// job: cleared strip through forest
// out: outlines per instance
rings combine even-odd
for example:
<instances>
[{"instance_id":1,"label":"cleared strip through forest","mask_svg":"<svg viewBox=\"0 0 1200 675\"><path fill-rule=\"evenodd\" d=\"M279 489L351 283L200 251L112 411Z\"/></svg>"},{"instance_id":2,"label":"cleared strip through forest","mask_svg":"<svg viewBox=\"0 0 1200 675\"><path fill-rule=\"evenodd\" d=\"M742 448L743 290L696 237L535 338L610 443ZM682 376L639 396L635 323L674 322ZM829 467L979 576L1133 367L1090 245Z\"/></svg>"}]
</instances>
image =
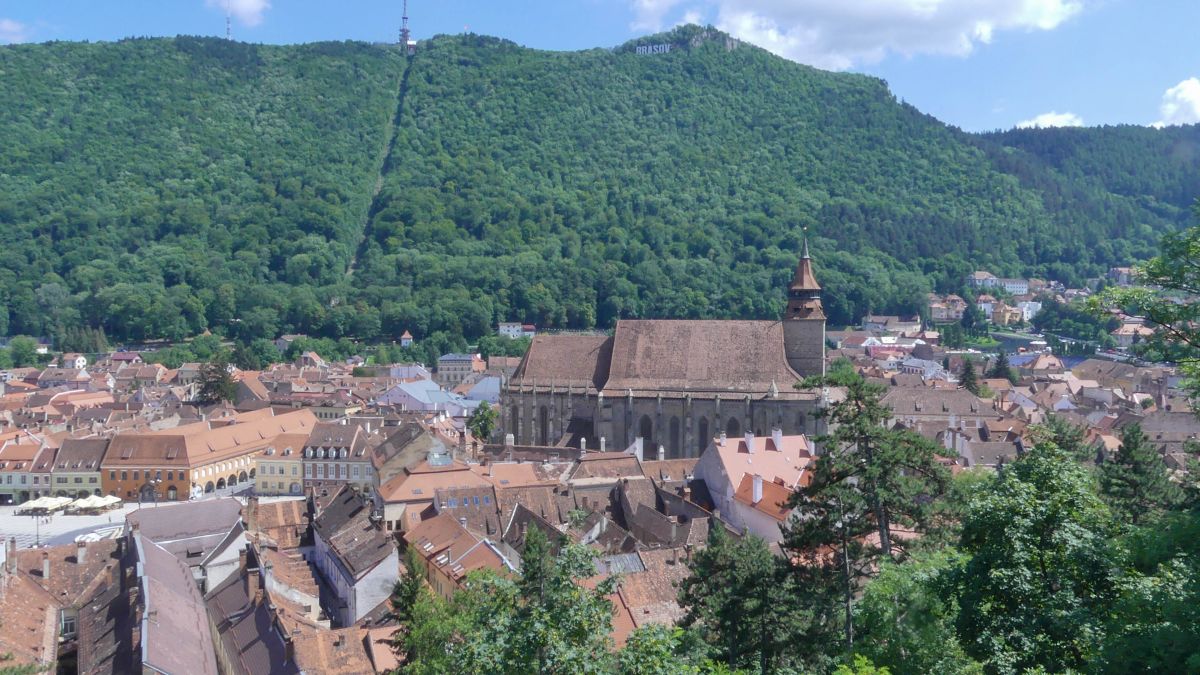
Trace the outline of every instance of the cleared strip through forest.
<instances>
[{"instance_id":1,"label":"cleared strip through forest","mask_svg":"<svg viewBox=\"0 0 1200 675\"><path fill-rule=\"evenodd\" d=\"M409 56L399 80L397 90L395 111L379 153L380 157L377 168L370 205L366 212L362 225L360 238L354 254L347 267L345 275L347 280L352 277L362 256L370 241L372 222L380 206L378 198L382 188L384 175L388 168L403 110L409 75L415 56Z\"/></svg>"}]
</instances>

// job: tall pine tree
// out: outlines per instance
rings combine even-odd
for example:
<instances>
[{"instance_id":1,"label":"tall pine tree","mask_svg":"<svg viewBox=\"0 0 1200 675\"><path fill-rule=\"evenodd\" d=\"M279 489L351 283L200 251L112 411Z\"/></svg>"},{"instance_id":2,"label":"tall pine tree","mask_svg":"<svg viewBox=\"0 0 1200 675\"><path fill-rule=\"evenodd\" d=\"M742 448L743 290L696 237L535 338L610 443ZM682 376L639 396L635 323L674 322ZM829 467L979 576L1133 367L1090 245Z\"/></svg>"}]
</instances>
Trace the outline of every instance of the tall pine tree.
<instances>
[{"instance_id":1,"label":"tall pine tree","mask_svg":"<svg viewBox=\"0 0 1200 675\"><path fill-rule=\"evenodd\" d=\"M988 377L996 379L1006 379L1012 384L1016 384L1017 380L1016 374L1011 367L1006 353L1002 349L998 354L991 368L987 374Z\"/></svg>"},{"instance_id":2,"label":"tall pine tree","mask_svg":"<svg viewBox=\"0 0 1200 675\"><path fill-rule=\"evenodd\" d=\"M967 391L978 396L981 390L975 370L973 360L969 358L965 358L962 373L960 377L960 383Z\"/></svg>"},{"instance_id":3,"label":"tall pine tree","mask_svg":"<svg viewBox=\"0 0 1200 675\"><path fill-rule=\"evenodd\" d=\"M1113 457L1107 459L1100 467L1100 484L1101 494L1116 516L1136 527L1148 517L1171 508L1180 502L1180 489L1170 479L1167 468L1160 454L1150 443L1138 424L1132 424L1122 430L1121 446Z\"/></svg>"}]
</instances>

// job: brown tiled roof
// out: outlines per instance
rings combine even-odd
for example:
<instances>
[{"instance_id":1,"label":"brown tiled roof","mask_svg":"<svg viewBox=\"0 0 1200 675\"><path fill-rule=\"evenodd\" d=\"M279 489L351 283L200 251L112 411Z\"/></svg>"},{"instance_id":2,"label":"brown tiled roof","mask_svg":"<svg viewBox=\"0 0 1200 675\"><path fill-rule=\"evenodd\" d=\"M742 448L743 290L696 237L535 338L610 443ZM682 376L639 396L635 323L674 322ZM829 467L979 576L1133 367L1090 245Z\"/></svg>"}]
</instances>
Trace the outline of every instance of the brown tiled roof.
<instances>
[{"instance_id":1,"label":"brown tiled roof","mask_svg":"<svg viewBox=\"0 0 1200 675\"><path fill-rule=\"evenodd\" d=\"M743 476L734 495L734 499L739 502L751 507L781 522L786 520L789 510L786 505L792 494L791 490L780 484L767 479L762 481L762 499L756 503L753 499L753 488L754 476L748 473Z\"/></svg>"},{"instance_id":2,"label":"brown tiled roof","mask_svg":"<svg viewBox=\"0 0 1200 675\"><path fill-rule=\"evenodd\" d=\"M643 474L637 458L632 455L622 452L607 452L603 453L589 453L581 457L575 468L568 477L567 481L575 481L592 478L605 479L617 479L623 477L641 477Z\"/></svg>"},{"instance_id":3,"label":"brown tiled roof","mask_svg":"<svg viewBox=\"0 0 1200 675\"><path fill-rule=\"evenodd\" d=\"M217 628L217 636L226 654L233 660L233 672L272 675L300 673L294 660L288 661L285 640L275 628L272 609L263 597L256 598L254 593L259 583L258 575L243 570L231 575L205 597L209 613Z\"/></svg>"},{"instance_id":4,"label":"brown tiled roof","mask_svg":"<svg viewBox=\"0 0 1200 675\"><path fill-rule=\"evenodd\" d=\"M142 623L143 666L165 673L186 673L198 675L217 675L215 654L204 603L190 571L179 559L148 539L135 533L134 537L141 560L141 582L145 612Z\"/></svg>"},{"instance_id":5,"label":"brown tiled roof","mask_svg":"<svg viewBox=\"0 0 1200 675\"><path fill-rule=\"evenodd\" d=\"M511 379L514 384L533 384L601 388L608 375L610 358L612 351L612 338L604 336L570 335L538 335L533 338L529 348Z\"/></svg>"},{"instance_id":6,"label":"brown tiled roof","mask_svg":"<svg viewBox=\"0 0 1200 675\"><path fill-rule=\"evenodd\" d=\"M431 500L437 489L485 487L490 485L489 481L472 471L464 464L457 462L443 470L423 470L425 465L419 465L392 478L379 487L378 496L386 503L398 503Z\"/></svg>"},{"instance_id":7,"label":"brown tiled roof","mask_svg":"<svg viewBox=\"0 0 1200 675\"><path fill-rule=\"evenodd\" d=\"M945 390L930 388L894 388L883 397L882 403L890 407L897 416L913 414L937 415L948 414L971 416L991 416L993 412L989 403L965 390Z\"/></svg>"},{"instance_id":8,"label":"brown tiled roof","mask_svg":"<svg viewBox=\"0 0 1200 675\"><path fill-rule=\"evenodd\" d=\"M310 431L316 423L316 417L310 410L304 409L273 416L273 411L269 408L239 415L232 424L217 425L213 422L201 422L155 432L119 434L111 440L104 462L105 467L152 464L158 465L197 466L224 459L253 453L271 444L279 434Z\"/></svg>"},{"instance_id":9,"label":"brown tiled roof","mask_svg":"<svg viewBox=\"0 0 1200 675\"><path fill-rule=\"evenodd\" d=\"M639 626L654 623L672 626L683 617L684 612L677 601L679 586L689 573L685 560L685 554L681 549L639 550L638 554L644 566L644 571L631 573L622 576L620 582L621 593L628 605L634 621Z\"/></svg>"},{"instance_id":10,"label":"brown tiled roof","mask_svg":"<svg viewBox=\"0 0 1200 675\"><path fill-rule=\"evenodd\" d=\"M7 666L16 666L28 664L52 666L56 660L56 644L59 604L44 590L28 577L19 574L0 576L0 625L4 626L0 633L0 653L12 654L12 659L3 662Z\"/></svg>"},{"instance_id":11,"label":"brown tiled roof","mask_svg":"<svg viewBox=\"0 0 1200 675\"><path fill-rule=\"evenodd\" d=\"M367 634L365 629L351 627L337 630L323 630L313 631L293 639L295 663L302 672L326 675L359 675L375 672L368 656L364 639Z\"/></svg>"},{"instance_id":12,"label":"brown tiled roof","mask_svg":"<svg viewBox=\"0 0 1200 675\"><path fill-rule=\"evenodd\" d=\"M606 395L624 395L628 389L634 392L656 392L660 390L763 394L775 387L782 397L791 398L798 394L791 386L801 378L788 366L784 350L783 324L775 321L720 320L623 320L618 322L615 332L609 376L604 388Z\"/></svg>"},{"instance_id":13,"label":"brown tiled roof","mask_svg":"<svg viewBox=\"0 0 1200 675\"><path fill-rule=\"evenodd\" d=\"M334 554L355 578L359 578L387 558L395 549L395 542L370 521L370 504L364 502L362 496L348 486L343 486L331 502L314 521L314 529L329 546Z\"/></svg>"},{"instance_id":14,"label":"brown tiled roof","mask_svg":"<svg viewBox=\"0 0 1200 675\"><path fill-rule=\"evenodd\" d=\"M299 547L308 523L308 515L305 500L288 500L264 503L252 498L243 510L243 519L250 531L267 535L279 549L291 549Z\"/></svg>"},{"instance_id":15,"label":"brown tiled roof","mask_svg":"<svg viewBox=\"0 0 1200 675\"><path fill-rule=\"evenodd\" d=\"M113 540L86 543L83 564L77 560L78 548L76 543L40 549L25 549L17 552L18 570L45 589L59 603L65 606L87 602L107 577L103 574L109 563L116 565L119 561L117 557L117 542ZM43 577L43 560L50 560L50 574L48 578Z\"/></svg>"},{"instance_id":16,"label":"brown tiled roof","mask_svg":"<svg viewBox=\"0 0 1200 675\"><path fill-rule=\"evenodd\" d=\"M64 439L56 458L56 471L99 471L101 462L110 440L102 437L95 439Z\"/></svg>"}]
</instances>

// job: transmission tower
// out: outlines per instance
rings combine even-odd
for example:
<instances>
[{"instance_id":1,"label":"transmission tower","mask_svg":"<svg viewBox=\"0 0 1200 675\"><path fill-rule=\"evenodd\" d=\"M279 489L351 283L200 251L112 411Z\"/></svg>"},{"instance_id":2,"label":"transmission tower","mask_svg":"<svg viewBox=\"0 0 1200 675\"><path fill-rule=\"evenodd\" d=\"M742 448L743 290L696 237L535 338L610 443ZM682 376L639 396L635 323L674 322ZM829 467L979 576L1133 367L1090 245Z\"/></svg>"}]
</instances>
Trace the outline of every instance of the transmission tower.
<instances>
[{"instance_id":1,"label":"transmission tower","mask_svg":"<svg viewBox=\"0 0 1200 675\"><path fill-rule=\"evenodd\" d=\"M230 0L226 0L226 40L232 40L231 29L231 9Z\"/></svg>"},{"instance_id":2,"label":"transmission tower","mask_svg":"<svg viewBox=\"0 0 1200 675\"><path fill-rule=\"evenodd\" d=\"M408 24L407 0L403 0L403 7L402 24L400 34L400 44L409 56L415 55L416 45L415 41L411 40L411 36Z\"/></svg>"}]
</instances>

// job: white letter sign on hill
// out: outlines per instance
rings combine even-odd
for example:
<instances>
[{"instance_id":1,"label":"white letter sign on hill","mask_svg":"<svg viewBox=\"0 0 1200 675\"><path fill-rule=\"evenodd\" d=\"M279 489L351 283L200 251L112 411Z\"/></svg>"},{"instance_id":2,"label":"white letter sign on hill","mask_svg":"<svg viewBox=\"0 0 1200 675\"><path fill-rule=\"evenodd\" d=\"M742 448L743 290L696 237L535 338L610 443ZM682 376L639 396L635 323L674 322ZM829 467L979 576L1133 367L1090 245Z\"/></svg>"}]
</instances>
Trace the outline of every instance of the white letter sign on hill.
<instances>
[{"instance_id":1,"label":"white letter sign on hill","mask_svg":"<svg viewBox=\"0 0 1200 675\"><path fill-rule=\"evenodd\" d=\"M671 52L672 44L657 44L655 45L641 45L636 47L636 54L641 55L648 55L665 54Z\"/></svg>"}]
</instances>

